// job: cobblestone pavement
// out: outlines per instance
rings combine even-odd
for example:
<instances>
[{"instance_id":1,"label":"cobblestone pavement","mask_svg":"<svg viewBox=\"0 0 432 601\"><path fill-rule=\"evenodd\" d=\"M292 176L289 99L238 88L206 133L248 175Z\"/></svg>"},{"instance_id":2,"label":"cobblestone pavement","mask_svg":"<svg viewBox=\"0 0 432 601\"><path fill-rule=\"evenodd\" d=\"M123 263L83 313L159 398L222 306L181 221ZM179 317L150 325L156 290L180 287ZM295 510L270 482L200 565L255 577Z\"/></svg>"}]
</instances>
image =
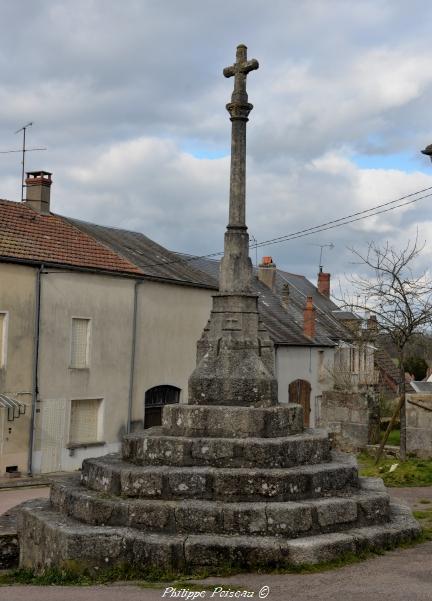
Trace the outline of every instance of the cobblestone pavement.
<instances>
[{"instance_id":1,"label":"cobblestone pavement","mask_svg":"<svg viewBox=\"0 0 432 601\"><path fill-rule=\"evenodd\" d=\"M432 601L432 541L409 549L393 551L383 556L354 565L327 572L305 575L288 574L284 575L240 575L229 578L208 579L197 584L190 593L201 592L195 599L218 599L235 598L207 589L213 585L223 587L223 591L234 590L239 586L244 590L254 593L253 599L266 598L271 601L352 601ZM0 588L0 601L157 601L161 599L192 599L192 596L187 597L178 590L164 593L163 588L157 589L144 588L135 585L113 584L115 585L88 587L52 587L17 586ZM423 488L393 489L389 491L393 497L403 500L413 507L425 507L419 500L432 499L432 486ZM16 503L31 497L19 495L47 496L47 489L36 490L22 489L13 492L18 496L3 495L8 491L0 491L0 507L5 506L13 498ZM262 587L269 587L268 597L259 597L259 590L263 596L268 590ZM177 591L178 596L169 596Z\"/></svg>"}]
</instances>

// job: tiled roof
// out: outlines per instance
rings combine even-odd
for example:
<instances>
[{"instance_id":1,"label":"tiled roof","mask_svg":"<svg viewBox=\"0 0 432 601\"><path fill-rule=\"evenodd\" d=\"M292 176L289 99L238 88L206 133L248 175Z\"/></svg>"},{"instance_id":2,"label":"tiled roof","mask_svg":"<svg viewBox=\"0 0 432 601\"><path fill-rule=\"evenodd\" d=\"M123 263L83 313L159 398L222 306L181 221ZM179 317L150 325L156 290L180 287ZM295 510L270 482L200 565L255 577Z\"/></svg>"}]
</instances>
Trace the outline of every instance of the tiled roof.
<instances>
[{"instance_id":1,"label":"tiled roof","mask_svg":"<svg viewBox=\"0 0 432 601\"><path fill-rule=\"evenodd\" d=\"M135 265L145 276L158 278L184 284L185 283L198 286L217 289L218 284L216 280L196 268L195 262L184 260L180 255L171 252L150 239L142 233L98 225L74 219L67 218L68 221L80 230L103 244Z\"/></svg>"},{"instance_id":2,"label":"tiled roof","mask_svg":"<svg viewBox=\"0 0 432 601\"><path fill-rule=\"evenodd\" d=\"M374 358L375 364L378 369L386 374L386 376L392 380L397 384L400 380L400 373L398 368L395 364L390 355L383 347L379 345L374 354Z\"/></svg>"},{"instance_id":3,"label":"tiled roof","mask_svg":"<svg viewBox=\"0 0 432 601\"><path fill-rule=\"evenodd\" d=\"M289 300L294 319L299 323L303 325L303 313L308 295L312 297L314 306L316 310L316 328L317 336L325 336L336 342L340 340L348 341L352 339L352 332L341 323L334 315L334 311L340 308L328 297L320 293L315 285L304 276L277 269L276 282L276 293L280 298L284 285L288 284L289 290Z\"/></svg>"},{"instance_id":4,"label":"tiled roof","mask_svg":"<svg viewBox=\"0 0 432 601\"><path fill-rule=\"evenodd\" d=\"M332 301L320 294L315 286L303 276L295 275L277 269L275 290L273 291L255 277L253 281L253 291L259 295L259 308L262 319L267 328L272 339L277 344L299 346L334 346L338 340L351 340L352 334L331 314L337 307ZM307 296L312 296L316 310L316 337L312 340L303 334L303 314ZM197 269L206 273L214 279L215 285L217 285L220 261L201 257L194 257L187 255L179 255L188 260L192 259L191 264ZM285 284L289 285L290 295L287 309L281 303L282 290Z\"/></svg>"},{"instance_id":5,"label":"tiled roof","mask_svg":"<svg viewBox=\"0 0 432 601\"><path fill-rule=\"evenodd\" d=\"M38 213L23 203L0 200L0 259L7 259L49 264L63 265L114 272L119 272L131 274L142 274L141 270L134 264L80 230L60 216L52 214L44 215Z\"/></svg>"}]
</instances>

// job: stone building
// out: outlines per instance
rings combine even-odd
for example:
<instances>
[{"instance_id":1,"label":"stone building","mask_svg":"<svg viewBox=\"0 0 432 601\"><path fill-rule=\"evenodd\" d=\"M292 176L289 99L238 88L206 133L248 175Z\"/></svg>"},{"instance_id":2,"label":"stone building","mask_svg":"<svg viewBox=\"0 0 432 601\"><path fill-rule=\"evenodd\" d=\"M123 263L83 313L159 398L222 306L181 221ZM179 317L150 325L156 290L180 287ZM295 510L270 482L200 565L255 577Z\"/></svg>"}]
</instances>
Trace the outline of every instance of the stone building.
<instances>
[{"instance_id":1,"label":"stone building","mask_svg":"<svg viewBox=\"0 0 432 601\"><path fill-rule=\"evenodd\" d=\"M28 200L23 203L0 201L0 455L0 471L43 472L76 469L85 457L99 455L119 449L121 437L137 421L142 425L144 413L144 399L156 396L150 392L156 385L168 385L179 397L187 385L187 376L195 360L195 346L183 343L197 338L207 317L210 293L213 286L203 273L199 275L185 263L145 271L107 246L82 231L71 222L50 212L51 174L41 172L28 177ZM147 264L172 260L172 254L141 236L140 253L148 252Z\"/></svg>"}]
</instances>

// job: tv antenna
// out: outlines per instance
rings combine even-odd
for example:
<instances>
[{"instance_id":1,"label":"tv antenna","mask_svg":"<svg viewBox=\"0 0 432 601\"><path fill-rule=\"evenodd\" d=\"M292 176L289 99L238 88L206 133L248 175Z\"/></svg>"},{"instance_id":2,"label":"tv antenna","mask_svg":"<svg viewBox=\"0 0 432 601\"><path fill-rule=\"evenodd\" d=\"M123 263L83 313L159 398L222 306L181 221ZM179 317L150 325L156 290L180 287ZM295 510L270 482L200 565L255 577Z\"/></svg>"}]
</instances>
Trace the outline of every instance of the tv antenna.
<instances>
[{"instance_id":1,"label":"tv antenna","mask_svg":"<svg viewBox=\"0 0 432 601\"><path fill-rule=\"evenodd\" d=\"M25 185L24 181L25 175L25 156L26 152L39 151L47 150L44 148L26 148L26 130L33 125L33 122L29 122L14 133L17 134L23 131L23 139L22 148L17 150L0 151L0 154L6 154L19 152L22 154L22 158L21 187L21 201L24 201L24 191Z\"/></svg>"},{"instance_id":2,"label":"tv antenna","mask_svg":"<svg viewBox=\"0 0 432 601\"><path fill-rule=\"evenodd\" d=\"M334 243L330 242L331 243L321 244L312 244L310 245L316 246L320 248L319 268L319 272L322 272L323 268L322 262L323 250L325 248L329 248L331 251L335 247Z\"/></svg>"}]
</instances>

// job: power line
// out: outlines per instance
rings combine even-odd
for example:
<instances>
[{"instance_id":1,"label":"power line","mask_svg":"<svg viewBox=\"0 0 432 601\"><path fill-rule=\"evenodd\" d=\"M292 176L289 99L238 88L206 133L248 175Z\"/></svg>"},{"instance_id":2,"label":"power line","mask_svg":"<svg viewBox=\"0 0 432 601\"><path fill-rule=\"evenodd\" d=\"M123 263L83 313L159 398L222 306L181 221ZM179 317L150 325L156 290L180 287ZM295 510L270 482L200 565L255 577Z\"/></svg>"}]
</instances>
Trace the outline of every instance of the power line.
<instances>
[{"instance_id":1,"label":"power line","mask_svg":"<svg viewBox=\"0 0 432 601\"><path fill-rule=\"evenodd\" d=\"M379 204L374 207L353 213L344 217L333 220L295 232L261 242L250 246L250 248L257 248L280 243L304 237L339 227L394 210L414 203L418 201L432 196L432 192L404 203L379 211L375 210L387 206L394 205L402 200L413 197L426 191L432 190L432 186L428 187L406 195L394 200ZM221 251L199 256L195 256L158 263L143 265L139 267L144 269L152 267L165 266L182 262L190 262L223 255L225 251Z\"/></svg>"},{"instance_id":2,"label":"power line","mask_svg":"<svg viewBox=\"0 0 432 601\"><path fill-rule=\"evenodd\" d=\"M337 219L312 227L289 234L265 241L258 245L266 245L280 240L283 241L288 237L295 236L318 228L322 228L325 226L343 221L350 218L365 214L380 208L394 204L427 191L432 190L432 186L431 186L406 195L394 200L379 204L371 208L356 212L348 216ZM424 198L430 196L430 194L423 197ZM422 198L418 198L415 200L419 200ZM404 204L410 204L409 202ZM403 204L399 206L405 206ZM366 215L367 218L370 215Z\"/></svg>"},{"instance_id":3,"label":"power line","mask_svg":"<svg viewBox=\"0 0 432 601\"><path fill-rule=\"evenodd\" d=\"M401 204L380 211L376 211L368 215L364 215L353 219L348 219L348 217L343 218L327 223L330 225L325 224L321 224L326 227L315 226L315 228L311 228L297 233L287 235L287 236L272 240L262 242L258 244L258 247L263 246L268 246L299 238L305 237L313 234L343 226L352 223L374 216L382 214L414 203L425 198L431 197L432 193L431 193Z\"/></svg>"}]
</instances>

